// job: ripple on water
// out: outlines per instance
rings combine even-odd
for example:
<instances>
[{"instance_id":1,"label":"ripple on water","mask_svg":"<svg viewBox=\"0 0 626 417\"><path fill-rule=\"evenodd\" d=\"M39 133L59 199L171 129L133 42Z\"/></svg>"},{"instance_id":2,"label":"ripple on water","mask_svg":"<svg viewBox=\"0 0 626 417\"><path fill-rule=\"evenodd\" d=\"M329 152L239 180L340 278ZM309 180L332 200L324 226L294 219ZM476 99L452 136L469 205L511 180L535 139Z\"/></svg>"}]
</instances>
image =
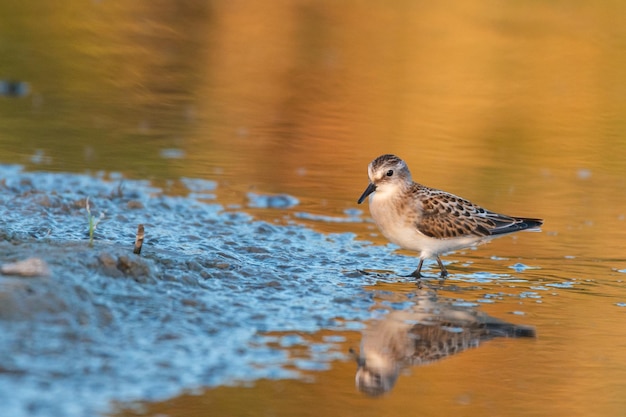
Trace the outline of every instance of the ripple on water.
<instances>
[{"instance_id":1,"label":"ripple on water","mask_svg":"<svg viewBox=\"0 0 626 417\"><path fill-rule=\"evenodd\" d=\"M255 208L279 208L284 209L293 207L299 204L299 200L292 196L285 194L267 195L269 194L259 194L251 192L247 194L248 200L248 207Z\"/></svg>"},{"instance_id":2,"label":"ripple on water","mask_svg":"<svg viewBox=\"0 0 626 417\"><path fill-rule=\"evenodd\" d=\"M361 216L363 211L355 209L344 210L345 216L332 216L316 214L313 214L305 212L296 212L294 215L296 218L304 220L315 221L329 223L360 223L364 221Z\"/></svg>"},{"instance_id":3,"label":"ripple on water","mask_svg":"<svg viewBox=\"0 0 626 417\"><path fill-rule=\"evenodd\" d=\"M569 289L574 287L575 283L571 281L566 281L564 282L550 283L546 284L546 286L556 288Z\"/></svg>"}]
</instances>

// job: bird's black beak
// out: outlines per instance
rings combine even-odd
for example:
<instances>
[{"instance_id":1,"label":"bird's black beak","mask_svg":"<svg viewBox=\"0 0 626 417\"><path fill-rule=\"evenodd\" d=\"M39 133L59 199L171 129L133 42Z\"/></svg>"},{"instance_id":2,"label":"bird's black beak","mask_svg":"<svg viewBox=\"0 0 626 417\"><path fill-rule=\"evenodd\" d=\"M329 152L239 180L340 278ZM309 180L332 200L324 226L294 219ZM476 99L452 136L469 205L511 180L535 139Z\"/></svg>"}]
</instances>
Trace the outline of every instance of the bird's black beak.
<instances>
[{"instance_id":1,"label":"bird's black beak","mask_svg":"<svg viewBox=\"0 0 626 417\"><path fill-rule=\"evenodd\" d=\"M351 349L350 347L349 352L353 359L354 360L356 361L358 367L364 367L365 365L365 358L361 358L359 354L352 348Z\"/></svg>"},{"instance_id":2,"label":"bird's black beak","mask_svg":"<svg viewBox=\"0 0 626 417\"><path fill-rule=\"evenodd\" d=\"M358 200L358 204L361 204L365 199L367 197L376 190L376 185L372 183L370 183L361 196Z\"/></svg>"}]
</instances>

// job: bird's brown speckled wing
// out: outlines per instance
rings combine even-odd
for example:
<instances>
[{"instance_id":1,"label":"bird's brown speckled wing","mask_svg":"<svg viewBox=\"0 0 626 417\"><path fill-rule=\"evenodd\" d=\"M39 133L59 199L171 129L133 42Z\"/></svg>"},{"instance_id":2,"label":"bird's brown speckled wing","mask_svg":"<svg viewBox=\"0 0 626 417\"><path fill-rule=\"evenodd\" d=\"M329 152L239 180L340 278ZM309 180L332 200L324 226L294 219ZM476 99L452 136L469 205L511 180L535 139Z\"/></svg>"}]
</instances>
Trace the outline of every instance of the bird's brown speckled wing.
<instances>
[{"instance_id":1,"label":"bird's brown speckled wing","mask_svg":"<svg viewBox=\"0 0 626 417\"><path fill-rule=\"evenodd\" d=\"M416 224L417 229L426 236L439 239L454 238L466 236L481 236L485 237L513 232L526 229L538 228L543 222L538 219L529 219L512 217L491 212L474 204L469 201L448 193L416 184L411 192L418 196L422 206L422 216Z\"/></svg>"}]
</instances>

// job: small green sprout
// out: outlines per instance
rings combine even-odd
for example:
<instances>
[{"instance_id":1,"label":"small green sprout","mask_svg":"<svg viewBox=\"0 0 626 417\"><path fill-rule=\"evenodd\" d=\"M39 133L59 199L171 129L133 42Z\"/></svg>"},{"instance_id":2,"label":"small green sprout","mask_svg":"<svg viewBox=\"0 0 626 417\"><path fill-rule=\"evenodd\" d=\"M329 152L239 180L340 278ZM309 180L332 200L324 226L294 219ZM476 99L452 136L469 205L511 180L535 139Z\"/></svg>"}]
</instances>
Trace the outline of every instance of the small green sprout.
<instances>
[{"instance_id":1,"label":"small green sprout","mask_svg":"<svg viewBox=\"0 0 626 417\"><path fill-rule=\"evenodd\" d=\"M97 219L91 212L89 202L89 197L87 197L86 202L86 210L88 215L89 229L89 247L93 247L93 236L98 224L106 216L102 211Z\"/></svg>"}]
</instances>

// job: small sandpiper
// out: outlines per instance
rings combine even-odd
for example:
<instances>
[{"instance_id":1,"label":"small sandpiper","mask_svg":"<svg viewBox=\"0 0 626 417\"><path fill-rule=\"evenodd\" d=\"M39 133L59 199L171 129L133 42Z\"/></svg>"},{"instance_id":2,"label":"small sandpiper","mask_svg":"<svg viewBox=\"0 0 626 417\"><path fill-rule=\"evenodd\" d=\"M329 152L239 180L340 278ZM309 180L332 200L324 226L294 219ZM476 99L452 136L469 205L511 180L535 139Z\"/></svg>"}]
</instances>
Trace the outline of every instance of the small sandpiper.
<instances>
[{"instance_id":1,"label":"small sandpiper","mask_svg":"<svg viewBox=\"0 0 626 417\"><path fill-rule=\"evenodd\" d=\"M373 160L368 167L369 185L358 200L359 205L369 196L370 213L380 231L389 240L402 248L419 252L420 260L417 269L408 275L417 278L422 278L421 269L425 259L434 258L438 263L443 279L449 274L439 257L444 253L484 243L494 238L520 231L538 231L543 223L543 219L515 217L499 214L487 210L469 201L444 191L435 189L413 182L407 163L395 155L385 154Z\"/></svg>"}]
</instances>

